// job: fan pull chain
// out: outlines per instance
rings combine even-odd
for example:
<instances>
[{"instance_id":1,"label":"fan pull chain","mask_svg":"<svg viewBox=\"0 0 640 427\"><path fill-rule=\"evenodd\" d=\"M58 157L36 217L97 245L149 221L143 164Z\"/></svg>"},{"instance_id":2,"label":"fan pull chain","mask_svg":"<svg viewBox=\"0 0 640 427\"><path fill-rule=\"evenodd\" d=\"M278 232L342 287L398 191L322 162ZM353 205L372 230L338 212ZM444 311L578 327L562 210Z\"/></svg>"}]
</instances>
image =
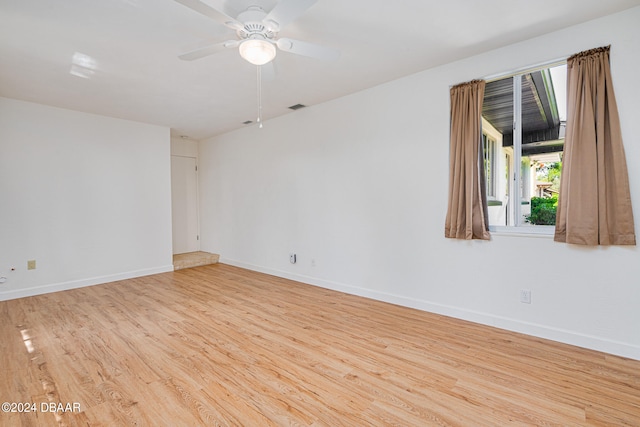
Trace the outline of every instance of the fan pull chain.
<instances>
[{"instance_id":1,"label":"fan pull chain","mask_svg":"<svg viewBox=\"0 0 640 427\"><path fill-rule=\"evenodd\" d=\"M262 119L262 90L261 67L259 64L257 67L257 92L258 110L258 114L257 123L259 124L259 128L263 128Z\"/></svg>"}]
</instances>

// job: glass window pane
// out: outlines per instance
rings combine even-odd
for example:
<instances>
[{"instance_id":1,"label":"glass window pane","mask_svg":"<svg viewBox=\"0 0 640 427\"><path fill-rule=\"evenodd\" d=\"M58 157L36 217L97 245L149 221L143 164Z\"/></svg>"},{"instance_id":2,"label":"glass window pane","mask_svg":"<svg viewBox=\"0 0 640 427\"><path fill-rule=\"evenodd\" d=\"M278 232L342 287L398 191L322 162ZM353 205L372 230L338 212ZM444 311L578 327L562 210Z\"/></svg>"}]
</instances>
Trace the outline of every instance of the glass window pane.
<instances>
[{"instance_id":1,"label":"glass window pane","mask_svg":"<svg viewBox=\"0 0 640 427\"><path fill-rule=\"evenodd\" d=\"M521 204L521 217L518 225L532 226L537 225L555 225L555 220L562 162L562 153L564 142L564 129L566 113L564 105L564 87L558 92L554 83L554 74L558 80L562 75L556 72L552 74L551 69L538 70L522 75L522 97L521 176L520 188ZM563 68L566 76L566 65L557 68ZM562 110L560 106L559 97L562 102Z\"/></svg>"},{"instance_id":2,"label":"glass window pane","mask_svg":"<svg viewBox=\"0 0 640 427\"><path fill-rule=\"evenodd\" d=\"M483 153L489 213L489 224L495 226L521 226L554 225L561 171L566 119L566 65L534 71L487 83L483 105ZM518 96L514 97L514 87L519 87ZM514 129L520 132L514 136Z\"/></svg>"},{"instance_id":3,"label":"glass window pane","mask_svg":"<svg viewBox=\"0 0 640 427\"><path fill-rule=\"evenodd\" d=\"M512 215L509 206L510 187L512 183L510 162L512 158L513 148L513 88L512 77L500 80L488 82L485 88L485 94L483 102L483 144L487 190L489 221L489 225L500 226L509 225L509 215Z\"/></svg>"}]
</instances>

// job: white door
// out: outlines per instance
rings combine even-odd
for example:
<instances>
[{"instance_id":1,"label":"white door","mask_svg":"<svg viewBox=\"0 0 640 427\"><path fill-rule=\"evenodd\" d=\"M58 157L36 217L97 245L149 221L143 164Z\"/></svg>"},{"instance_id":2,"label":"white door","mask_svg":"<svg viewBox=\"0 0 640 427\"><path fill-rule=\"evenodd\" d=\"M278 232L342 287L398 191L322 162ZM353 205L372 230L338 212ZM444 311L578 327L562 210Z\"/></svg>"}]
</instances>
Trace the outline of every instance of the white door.
<instances>
[{"instance_id":1,"label":"white door","mask_svg":"<svg viewBox=\"0 0 640 427\"><path fill-rule=\"evenodd\" d=\"M198 211L197 168L196 158L191 157L175 156L171 156L172 203L173 254L177 254L198 251L199 249Z\"/></svg>"}]
</instances>

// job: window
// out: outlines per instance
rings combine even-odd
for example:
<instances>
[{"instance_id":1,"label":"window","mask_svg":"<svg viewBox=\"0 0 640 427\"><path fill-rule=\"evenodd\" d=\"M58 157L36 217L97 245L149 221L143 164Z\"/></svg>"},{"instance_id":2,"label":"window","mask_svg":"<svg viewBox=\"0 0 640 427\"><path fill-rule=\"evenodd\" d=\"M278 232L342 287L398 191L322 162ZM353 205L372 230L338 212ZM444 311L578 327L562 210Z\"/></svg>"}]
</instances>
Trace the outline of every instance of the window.
<instances>
[{"instance_id":1,"label":"window","mask_svg":"<svg viewBox=\"0 0 640 427\"><path fill-rule=\"evenodd\" d=\"M526 71L511 77L491 81L486 84L482 113L484 166L486 179L490 227L496 231L508 227L534 232L551 232L554 223L562 164L566 115L566 65Z\"/></svg>"},{"instance_id":2,"label":"window","mask_svg":"<svg viewBox=\"0 0 640 427\"><path fill-rule=\"evenodd\" d=\"M496 160L497 145L495 139L483 132L482 136L483 144L484 167L485 173L487 198L493 201L496 197L496 167L497 169Z\"/></svg>"}]
</instances>

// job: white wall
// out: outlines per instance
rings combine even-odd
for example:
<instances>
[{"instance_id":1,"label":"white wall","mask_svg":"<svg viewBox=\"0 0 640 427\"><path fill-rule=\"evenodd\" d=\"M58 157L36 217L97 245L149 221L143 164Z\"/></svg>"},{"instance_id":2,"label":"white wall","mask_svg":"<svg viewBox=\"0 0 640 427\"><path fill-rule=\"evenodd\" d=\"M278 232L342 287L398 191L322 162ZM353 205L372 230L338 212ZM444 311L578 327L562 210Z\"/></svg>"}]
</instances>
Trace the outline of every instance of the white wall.
<instances>
[{"instance_id":1,"label":"white wall","mask_svg":"<svg viewBox=\"0 0 640 427\"><path fill-rule=\"evenodd\" d=\"M176 137L171 137L170 146L171 155L189 157L198 158L198 141Z\"/></svg>"},{"instance_id":2,"label":"white wall","mask_svg":"<svg viewBox=\"0 0 640 427\"><path fill-rule=\"evenodd\" d=\"M8 99L0 97L0 275L8 278L7 282L0 285L0 300L66 289L172 270L170 195L170 136L167 128L99 116ZM27 270L27 260L36 260L36 270Z\"/></svg>"},{"instance_id":3,"label":"white wall","mask_svg":"<svg viewBox=\"0 0 640 427\"><path fill-rule=\"evenodd\" d=\"M200 142L201 249L221 254L221 261L314 284L630 357L640 359L640 251L635 247L585 248L556 243L550 238L495 235L490 242L448 240L443 237L448 185L449 87L453 84L517 69L568 56L586 49L612 44L611 60L628 159L633 203L637 217L640 222L640 119L640 87L637 83L637 71L640 67L640 7L628 11L407 77L375 88L265 122L264 129L251 127ZM532 290L532 305L519 302L520 289ZM298 264L288 263L291 250L298 254ZM531 270L531 259L539 259L539 268Z\"/></svg>"}]
</instances>

